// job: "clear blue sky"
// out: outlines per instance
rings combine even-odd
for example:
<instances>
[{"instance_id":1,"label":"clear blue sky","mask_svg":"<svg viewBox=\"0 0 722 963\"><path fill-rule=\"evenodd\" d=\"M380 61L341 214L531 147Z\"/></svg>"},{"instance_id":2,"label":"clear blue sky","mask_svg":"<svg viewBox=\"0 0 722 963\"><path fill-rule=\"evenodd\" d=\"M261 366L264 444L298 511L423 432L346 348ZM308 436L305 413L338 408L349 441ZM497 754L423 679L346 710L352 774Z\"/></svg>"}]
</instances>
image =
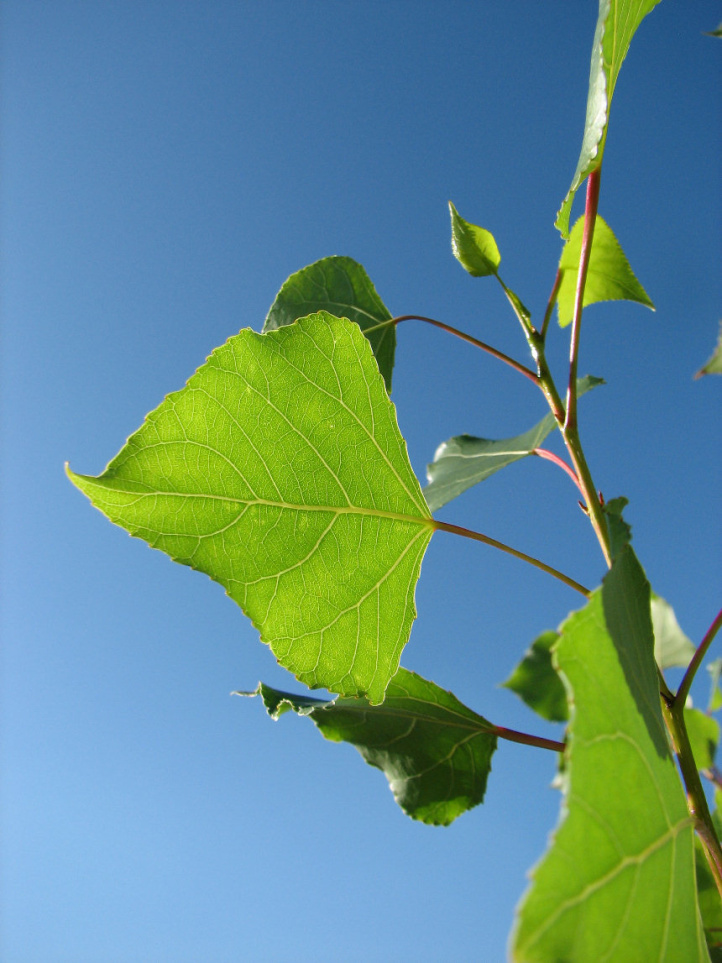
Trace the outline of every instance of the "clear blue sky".
<instances>
[{"instance_id":1,"label":"clear blue sky","mask_svg":"<svg viewBox=\"0 0 722 963\"><path fill-rule=\"evenodd\" d=\"M412 823L395 805L382 774L365 766L353 748L325 743L306 719L269 720L258 703L228 697L260 680L298 691L221 588L112 527L66 480L62 465L97 474L164 394L181 386L212 349L243 326L258 328L286 275L327 254L348 254L363 263L393 314L419 312L455 324L524 360L522 337L495 283L469 278L450 254L447 201L495 233L503 256L502 275L540 319L561 247L552 221L573 172L580 144L596 2L327 1L5 0L2 14L3 774L2 958L5 963L274 963L280 961L502 961L515 904L559 814L552 754L506 744L495 756L485 804L443 830ZM662 1L635 38L616 91L599 205L658 309L599 305L586 314L580 369L607 380L580 408L591 467L606 496L627 495L636 548L655 590L673 603L683 628L698 642L720 605L720 379L690 377L712 352L720 314L720 42L701 35L722 20L719 4ZM416 599L420 613L403 661L499 724L556 736L499 685L538 632L556 626L579 602L567 588L479 545L437 533L424 562ZM415 470L421 477L439 442L461 432L501 438L524 431L544 414L542 400L522 378L438 331L408 324L400 329L393 395ZM446 507L438 516L510 542L594 586L604 568L569 481L550 464L527 458ZM556 331L553 356L563 363L565 339Z\"/></svg>"}]
</instances>

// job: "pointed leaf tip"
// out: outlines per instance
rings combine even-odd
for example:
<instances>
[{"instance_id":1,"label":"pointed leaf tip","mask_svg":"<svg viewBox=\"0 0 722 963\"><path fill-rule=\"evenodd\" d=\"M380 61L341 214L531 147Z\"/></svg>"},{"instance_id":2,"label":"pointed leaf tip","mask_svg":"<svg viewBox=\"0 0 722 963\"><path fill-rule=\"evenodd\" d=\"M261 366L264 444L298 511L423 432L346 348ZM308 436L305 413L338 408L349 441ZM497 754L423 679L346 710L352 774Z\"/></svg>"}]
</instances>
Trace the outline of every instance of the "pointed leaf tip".
<instances>
[{"instance_id":1,"label":"pointed leaf tip","mask_svg":"<svg viewBox=\"0 0 722 963\"><path fill-rule=\"evenodd\" d=\"M468 273L475 277L482 277L496 274L501 260L501 256L494 238L490 232L467 221L459 215L453 203L449 202L451 220L452 250L456 258L462 265Z\"/></svg>"}]
</instances>

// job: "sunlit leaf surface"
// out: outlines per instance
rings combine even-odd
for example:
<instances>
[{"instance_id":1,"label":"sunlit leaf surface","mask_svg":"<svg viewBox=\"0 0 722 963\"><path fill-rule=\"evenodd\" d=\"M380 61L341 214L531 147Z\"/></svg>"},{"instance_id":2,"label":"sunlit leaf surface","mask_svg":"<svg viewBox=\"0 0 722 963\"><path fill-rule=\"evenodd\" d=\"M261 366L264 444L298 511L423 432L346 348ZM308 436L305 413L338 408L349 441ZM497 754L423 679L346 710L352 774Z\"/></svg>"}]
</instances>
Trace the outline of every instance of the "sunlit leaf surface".
<instances>
[{"instance_id":1,"label":"sunlit leaf surface","mask_svg":"<svg viewBox=\"0 0 722 963\"><path fill-rule=\"evenodd\" d=\"M396 670L415 615L414 589L433 525L369 344L356 324L321 313L261 336L247 328L215 351L182 390L165 398L98 478L70 473L71 480L113 521L180 562L204 572L221 584L252 620L281 663L307 685L380 702Z\"/></svg>"},{"instance_id":2,"label":"sunlit leaf surface","mask_svg":"<svg viewBox=\"0 0 722 963\"><path fill-rule=\"evenodd\" d=\"M376 707L361 699L339 699L327 702L281 692L261 683L252 695L260 694L269 713L274 719L291 709L302 715L309 715L324 736L331 741L350 743L357 748L366 762L384 771L397 802L408 815L429 824L448 825L459 815L482 802L497 738L490 723L464 705L449 692L401 667L388 687L384 703Z\"/></svg>"},{"instance_id":3,"label":"sunlit leaf surface","mask_svg":"<svg viewBox=\"0 0 722 963\"><path fill-rule=\"evenodd\" d=\"M668 742L660 707L651 622L649 586L630 546L620 552L601 589L595 592L586 607L566 620L554 656L571 690L573 707L567 740L566 792L561 822L549 850L532 874L532 886L522 901L513 938L513 960L525 963L550 963L554 961L633 963L647 960L690 963L709 959L696 903L693 826Z\"/></svg>"}]
</instances>

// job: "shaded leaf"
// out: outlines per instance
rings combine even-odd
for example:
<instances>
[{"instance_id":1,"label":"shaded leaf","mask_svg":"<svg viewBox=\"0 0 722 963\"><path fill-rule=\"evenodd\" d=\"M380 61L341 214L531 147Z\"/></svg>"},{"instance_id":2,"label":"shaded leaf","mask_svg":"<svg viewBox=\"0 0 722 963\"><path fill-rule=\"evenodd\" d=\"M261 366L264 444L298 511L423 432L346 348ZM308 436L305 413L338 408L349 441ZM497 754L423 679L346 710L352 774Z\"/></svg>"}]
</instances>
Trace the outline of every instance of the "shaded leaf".
<instances>
[{"instance_id":1,"label":"shaded leaf","mask_svg":"<svg viewBox=\"0 0 722 963\"><path fill-rule=\"evenodd\" d=\"M509 678L502 685L514 692L535 712L549 721L564 722L568 719L568 710L566 692L563 684L552 662L551 649L560 637L558 631L548 631L541 634L532 644Z\"/></svg>"},{"instance_id":2,"label":"shaded leaf","mask_svg":"<svg viewBox=\"0 0 722 963\"><path fill-rule=\"evenodd\" d=\"M427 467L428 484L423 491L430 509L434 512L474 485L484 480L502 468L531 454L557 426L554 416L550 413L531 429L516 437L504 440L493 440L464 435L453 437L438 447L433 460ZM592 388L604 383L602 379L590 376L578 379L578 392L580 396Z\"/></svg>"},{"instance_id":3,"label":"shaded leaf","mask_svg":"<svg viewBox=\"0 0 722 963\"><path fill-rule=\"evenodd\" d=\"M356 324L321 313L261 336L247 328L215 351L182 390L166 397L98 478L69 473L72 481L113 521L178 561L204 572L220 583L252 620L280 663L307 685L381 701L396 670L415 615L414 589L433 525L369 344Z\"/></svg>"},{"instance_id":4,"label":"shaded leaf","mask_svg":"<svg viewBox=\"0 0 722 963\"><path fill-rule=\"evenodd\" d=\"M583 300L583 306L604 301L625 300L642 304L654 310L654 305L635 276L627 259L612 230L599 215L596 219L592 246ZM557 298L558 318L560 326L564 327L572 321L585 217L581 217L575 224L563 249L559 265L561 280Z\"/></svg>"},{"instance_id":5,"label":"shaded leaf","mask_svg":"<svg viewBox=\"0 0 722 963\"><path fill-rule=\"evenodd\" d=\"M357 748L366 762L384 771L397 803L411 817L433 825L448 825L459 815L482 802L497 740L493 726L460 702L451 693L401 667L390 683L382 706L372 706L364 699L340 699L324 702L277 691L261 683L254 693L237 693L243 695L261 695L267 711L275 719L291 708L300 715L309 715L326 739L338 742L349 742Z\"/></svg>"},{"instance_id":6,"label":"shaded leaf","mask_svg":"<svg viewBox=\"0 0 722 963\"><path fill-rule=\"evenodd\" d=\"M481 277L497 274L501 258L495 239L490 232L463 219L458 213L453 203L449 202L451 220L452 248L454 255L468 273L475 277Z\"/></svg>"},{"instance_id":7,"label":"shaded leaf","mask_svg":"<svg viewBox=\"0 0 722 963\"><path fill-rule=\"evenodd\" d=\"M695 647L691 641L680 628L673 609L664 599L652 592L651 605L651 611L655 642L655 657L658 665L663 669L674 667L687 667L695 651Z\"/></svg>"},{"instance_id":8,"label":"shaded leaf","mask_svg":"<svg viewBox=\"0 0 722 963\"><path fill-rule=\"evenodd\" d=\"M618 75L634 34L645 16L655 7L659 0L600 0L598 19L593 40L586 114L582 145L576 169L569 190L557 215L556 226L563 236L567 238L571 208L576 191L587 176L601 165L609 117L609 111Z\"/></svg>"},{"instance_id":9,"label":"shaded leaf","mask_svg":"<svg viewBox=\"0 0 722 963\"><path fill-rule=\"evenodd\" d=\"M697 379L704 375L713 374L722 374L722 323L720 326L720 332L715 350L710 358L706 363L694 376Z\"/></svg>"},{"instance_id":10,"label":"shaded leaf","mask_svg":"<svg viewBox=\"0 0 722 963\"><path fill-rule=\"evenodd\" d=\"M714 765L716 752L720 736L720 730L719 725L715 719L698 709L685 707L684 712L685 725L689 737L696 766L701 770L710 769Z\"/></svg>"},{"instance_id":11,"label":"shaded leaf","mask_svg":"<svg viewBox=\"0 0 722 963\"><path fill-rule=\"evenodd\" d=\"M644 960L698 962L709 959L696 903L693 826L668 741L660 708L650 612L650 589L630 546L619 553L600 590L594 592L588 604L564 623L554 656L572 695L572 714L567 734L566 790L562 821L544 858L534 871L532 884L521 904L513 938L513 959L525 963L556 961L634 963Z\"/></svg>"},{"instance_id":12,"label":"shaded leaf","mask_svg":"<svg viewBox=\"0 0 722 963\"><path fill-rule=\"evenodd\" d=\"M324 312L353 321L365 331L393 317L383 303L363 266L348 256L330 256L317 261L293 274L286 280L270 308L263 327L264 334L314 313ZM367 335L386 385L387 391L391 392L396 342L395 324L372 332Z\"/></svg>"},{"instance_id":13,"label":"shaded leaf","mask_svg":"<svg viewBox=\"0 0 722 963\"><path fill-rule=\"evenodd\" d=\"M613 560L631 540L631 526L623 519L623 512L628 504L628 498L621 496L606 502L603 508L610 539L610 549Z\"/></svg>"}]
</instances>

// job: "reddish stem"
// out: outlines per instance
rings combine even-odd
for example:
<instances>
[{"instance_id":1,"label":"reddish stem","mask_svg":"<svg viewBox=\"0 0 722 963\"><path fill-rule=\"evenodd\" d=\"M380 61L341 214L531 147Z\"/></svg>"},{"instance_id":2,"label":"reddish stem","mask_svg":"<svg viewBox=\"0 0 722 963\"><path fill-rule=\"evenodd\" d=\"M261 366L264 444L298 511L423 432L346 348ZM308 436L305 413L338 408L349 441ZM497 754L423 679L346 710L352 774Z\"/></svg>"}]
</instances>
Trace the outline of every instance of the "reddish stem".
<instances>
[{"instance_id":1,"label":"reddish stem","mask_svg":"<svg viewBox=\"0 0 722 963\"><path fill-rule=\"evenodd\" d=\"M572 468L564 460L554 453L545 449L537 448L532 450L532 454L539 456L555 464L567 473L583 496L586 495L577 475Z\"/></svg>"},{"instance_id":2,"label":"reddish stem","mask_svg":"<svg viewBox=\"0 0 722 963\"><path fill-rule=\"evenodd\" d=\"M565 743L524 733L498 726L493 726L494 733L500 738L519 743L547 749L557 752L563 752L565 749Z\"/></svg>"}]
</instances>

